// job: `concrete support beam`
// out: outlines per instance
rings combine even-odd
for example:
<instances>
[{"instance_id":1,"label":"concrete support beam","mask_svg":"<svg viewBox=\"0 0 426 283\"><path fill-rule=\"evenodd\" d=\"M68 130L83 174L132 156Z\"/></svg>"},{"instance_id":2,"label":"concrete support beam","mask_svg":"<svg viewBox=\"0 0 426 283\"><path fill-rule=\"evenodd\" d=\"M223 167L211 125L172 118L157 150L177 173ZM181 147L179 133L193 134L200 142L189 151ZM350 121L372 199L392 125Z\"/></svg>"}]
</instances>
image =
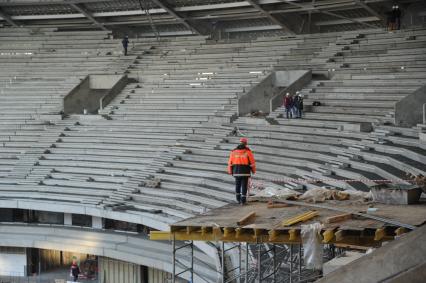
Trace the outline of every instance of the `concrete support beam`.
<instances>
[{"instance_id":1,"label":"concrete support beam","mask_svg":"<svg viewBox=\"0 0 426 283\"><path fill-rule=\"evenodd\" d=\"M64 213L64 225L67 225L72 226L72 214L70 213Z\"/></svg>"},{"instance_id":2,"label":"concrete support beam","mask_svg":"<svg viewBox=\"0 0 426 283\"><path fill-rule=\"evenodd\" d=\"M101 217L92 216L92 228L99 229L103 229L103 222Z\"/></svg>"},{"instance_id":3,"label":"concrete support beam","mask_svg":"<svg viewBox=\"0 0 426 283\"><path fill-rule=\"evenodd\" d=\"M1 8L0 9L0 17L11 25L15 27L18 27L18 24L13 20L12 19L10 16L3 12Z\"/></svg>"},{"instance_id":4,"label":"concrete support beam","mask_svg":"<svg viewBox=\"0 0 426 283\"><path fill-rule=\"evenodd\" d=\"M268 18L275 24L279 25L285 31L289 33L294 34L295 32L290 29L289 26L288 26L280 21L274 16L264 9L258 4L254 1L256 0L247 0L250 4L262 14Z\"/></svg>"},{"instance_id":5,"label":"concrete support beam","mask_svg":"<svg viewBox=\"0 0 426 283\"><path fill-rule=\"evenodd\" d=\"M94 25L98 26L100 28L105 31L109 31L104 25L97 21L94 17L90 12L86 10L82 4L78 4L70 3L69 5L79 12L81 13L87 18L94 23Z\"/></svg>"},{"instance_id":6,"label":"concrete support beam","mask_svg":"<svg viewBox=\"0 0 426 283\"><path fill-rule=\"evenodd\" d=\"M197 34L201 34L201 32L199 30L189 23L189 21L180 16L174 9L167 4L165 3L161 0L152 0L156 5L162 8L168 12L171 15L176 18L176 20L183 24L186 27L190 30Z\"/></svg>"}]
</instances>

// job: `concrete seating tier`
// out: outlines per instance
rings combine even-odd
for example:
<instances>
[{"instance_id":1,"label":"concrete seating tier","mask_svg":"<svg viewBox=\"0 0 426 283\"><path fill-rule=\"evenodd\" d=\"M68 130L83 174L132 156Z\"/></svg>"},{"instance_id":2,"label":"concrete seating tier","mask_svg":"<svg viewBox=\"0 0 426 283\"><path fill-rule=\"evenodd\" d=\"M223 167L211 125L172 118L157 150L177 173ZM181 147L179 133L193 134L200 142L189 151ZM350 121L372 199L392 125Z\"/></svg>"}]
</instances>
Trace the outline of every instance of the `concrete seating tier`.
<instances>
[{"instance_id":1,"label":"concrete seating tier","mask_svg":"<svg viewBox=\"0 0 426 283\"><path fill-rule=\"evenodd\" d=\"M131 55L137 60L126 71L130 77L138 79L138 83L129 84L96 118L71 117L41 154L25 180L44 190L41 196L51 191L53 200L59 187L77 188L75 195L81 194L81 201L98 208L108 209L124 205L129 207L122 212L131 215L146 215L160 226L222 205L234 199L233 180L226 172L226 158L239 139L232 134L235 125L248 136L258 162L259 171L255 178L275 181L277 187L301 188L298 183L289 179L319 179L316 183L306 182L306 188L333 186L338 188L366 190L380 179L403 180L405 172L418 173L422 171L422 152L414 150L415 146L400 147L395 143L375 143L373 134L341 131L341 126L356 121L381 122L386 119L395 102L412 91L424 76L418 71L415 79L410 78L408 73L372 73L348 74L340 61L331 62L327 61L359 37L360 31L348 34L303 35L292 38L266 38L240 43L236 42L212 44L201 37L176 38L154 42L132 41ZM235 118L237 99L268 75L274 66L286 68L309 67L318 74L330 68L336 69L331 80L315 81L303 90L306 105L318 99L324 106L312 108L302 120L288 120L278 117L282 108L271 114L281 125L254 126L242 117L231 124ZM107 56L90 54L84 68L96 68L96 64L109 61ZM26 145L35 140L26 133L3 141ZM13 155L0 150L0 155L10 162L15 160ZM370 31L364 38L377 36L379 42L379 31ZM61 57L55 55L53 66L59 66ZM145 210L161 210L159 217ZM40 63L28 63L36 66L49 58L43 54ZM401 85L394 84L395 78L407 81ZM421 54L412 50L410 60ZM3 127L13 134L13 128L7 124ZM357 51L373 43L366 41ZM79 58L77 52L66 60ZM345 53L342 57L355 56ZM19 152L19 146L11 152ZM95 192L87 198L89 191ZM33 125L39 129L43 125Z\"/></svg>"},{"instance_id":2,"label":"concrete seating tier","mask_svg":"<svg viewBox=\"0 0 426 283\"><path fill-rule=\"evenodd\" d=\"M0 120L2 148L14 154L14 158L8 160L2 158L0 162L10 165L7 174L2 174L2 178L16 178L18 182L37 184L48 172L37 168L37 177L26 181L32 171L31 167L35 165L43 152L56 141L64 128L59 114L62 109L62 98L89 73L106 72L123 72L135 58L122 58L118 56L121 52L120 41L110 39L107 32L60 32L49 29L41 29L36 33L26 29L10 29L0 29L0 63L2 67L0 71Z\"/></svg>"}]
</instances>

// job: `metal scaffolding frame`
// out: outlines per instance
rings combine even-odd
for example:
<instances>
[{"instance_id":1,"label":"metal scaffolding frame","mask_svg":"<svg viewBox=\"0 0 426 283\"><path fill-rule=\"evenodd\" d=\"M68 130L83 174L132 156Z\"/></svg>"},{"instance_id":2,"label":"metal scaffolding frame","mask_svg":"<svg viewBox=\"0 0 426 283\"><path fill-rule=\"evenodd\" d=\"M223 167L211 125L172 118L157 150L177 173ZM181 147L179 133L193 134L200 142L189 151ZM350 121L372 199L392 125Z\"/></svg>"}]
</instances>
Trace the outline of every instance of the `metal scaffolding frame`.
<instances>
[{"instance_id":1,"label":"metal scaffolding frame","mask_svg":"<svg viewBox=\"0 0 426 283\"><path fill-rule=\"evenodd\" d=\"M172 283L176 283L176 279L181 275L187 272L191 273L190 274L189 279L190 277L190 282L194 282L194 245L193 241L189 241L185 243L185 244L178 247L176 247L176 240L174 239L172 240L173 254L173 266L172 279ZM190 251L190 263L189 267L182 262L177 259L176 255L178 251L183 249L189 247ZM177 270L177 265L181 265L180 266L183 270L179 272Z\"/></svg>"},{"instance_id":2,"label":"metal scaffolding frame","mask_svg":"<svg viewBox=\"0 0 426 283\"><path fill-rule=\"evenodd\" d=\"M220 256L221 268L218 272L222 283L290 283L305 282L308 280L313 280L321 276L321 271L310 270L305 267L303 257L303 249L302 244L298 243L292 244L268 244L259 242L257 243L230 243L220 242L218 246ZM194 241L185 241L184 244L178 246L178 241L172 238L173 256L173 265L172 282L177 283L177 278L188 272L190 282L194 282ZM329 260L340 254L341 250L336 248L332 245L325 245L324 250L325 260ZM183 248L187 252L189 251L189 265L177 259L177 255ZM230 265L227 264L233 256L237 261Z\"/></svg>"}]
</instances>

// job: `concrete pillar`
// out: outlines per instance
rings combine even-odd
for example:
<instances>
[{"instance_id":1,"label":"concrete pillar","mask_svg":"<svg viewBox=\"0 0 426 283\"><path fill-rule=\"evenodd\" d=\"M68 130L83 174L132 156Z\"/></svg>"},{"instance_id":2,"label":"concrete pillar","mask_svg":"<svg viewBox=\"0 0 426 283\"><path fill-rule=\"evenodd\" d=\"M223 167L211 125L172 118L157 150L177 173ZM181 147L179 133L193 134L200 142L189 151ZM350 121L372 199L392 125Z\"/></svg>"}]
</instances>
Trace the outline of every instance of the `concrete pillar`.
<instances>
[{"instance_id":1,"label":"concrete pillar","mask_svg":"<svg viewBox=\"0 0 426 283\"><path fill-rule=\"evenodd\" d=\"M92 219L92 228L98 229L102 229L103 227L103 221L101 220L104 220L100 217L93 216Z\"/></svg>"},{"instance_id":2,"label":"concrete pillar","mask_svg":"<svg viewBox=\"0 0 426 283\"><path fill-rule=\"evenodd\" d=\"M71 227L72 223L72 214L70 213L64 213L64 225L70 225Z\"/></svg>"}]
</instances>

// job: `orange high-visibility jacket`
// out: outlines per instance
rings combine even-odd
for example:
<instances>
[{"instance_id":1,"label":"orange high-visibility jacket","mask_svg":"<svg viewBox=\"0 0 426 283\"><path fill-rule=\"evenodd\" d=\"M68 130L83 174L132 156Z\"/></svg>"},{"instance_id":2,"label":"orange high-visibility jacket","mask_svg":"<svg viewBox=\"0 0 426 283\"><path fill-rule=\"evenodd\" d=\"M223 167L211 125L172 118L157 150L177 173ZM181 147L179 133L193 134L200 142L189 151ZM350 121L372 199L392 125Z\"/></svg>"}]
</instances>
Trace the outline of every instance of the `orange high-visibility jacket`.
<instances>
[{"instance_id":1,"label":"orange high-visibility jacket","mask_svg":"<svg viewBox=\"0 0 426 283\"><path fill-rule=\"evenodd\" d=\"M251 173L256 174L256 167L255 160L253 154L250 149L246 147L242 148L239 146L231 152L228 162L228 173L234 176L251 176Z\"/></svg>"}]
</instances>

